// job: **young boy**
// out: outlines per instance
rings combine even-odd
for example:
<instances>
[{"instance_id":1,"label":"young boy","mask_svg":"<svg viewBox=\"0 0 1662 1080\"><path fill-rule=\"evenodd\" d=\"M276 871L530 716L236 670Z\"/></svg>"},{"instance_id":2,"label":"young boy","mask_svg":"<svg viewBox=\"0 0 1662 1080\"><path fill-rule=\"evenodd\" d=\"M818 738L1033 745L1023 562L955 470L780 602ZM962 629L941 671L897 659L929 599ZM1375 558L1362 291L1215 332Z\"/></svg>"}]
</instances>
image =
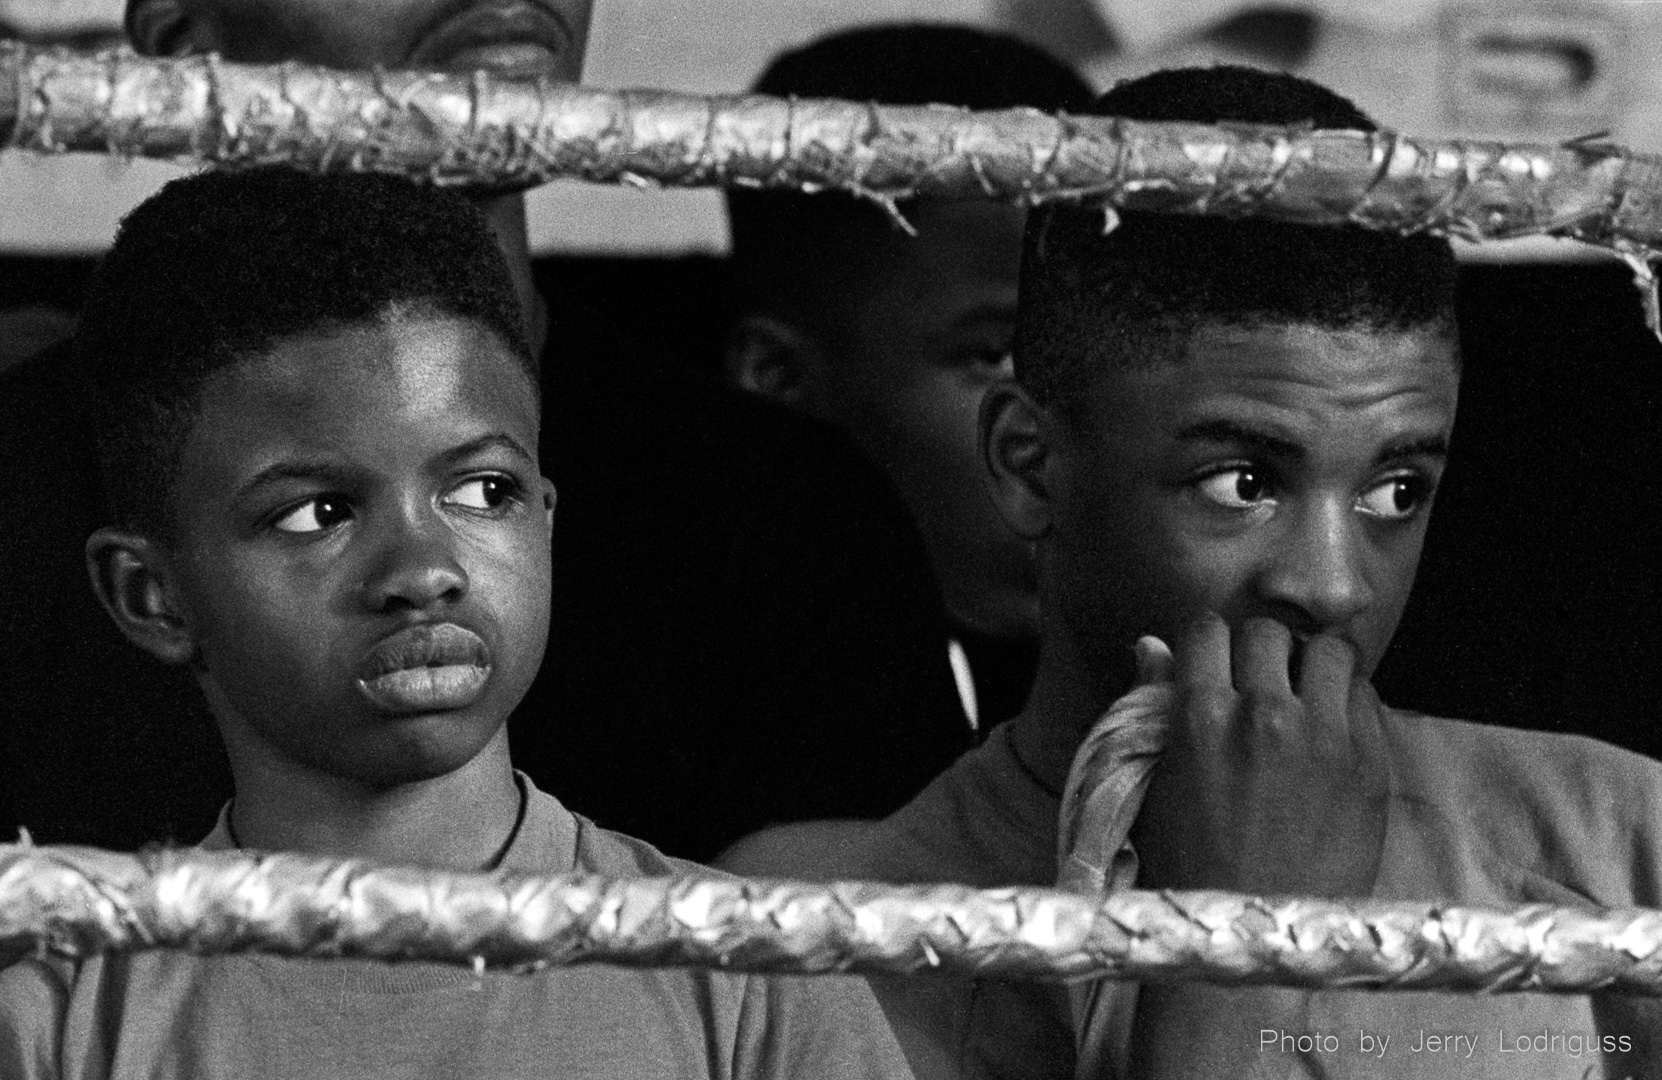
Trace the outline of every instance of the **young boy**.
<instances>
[{"instance_id":1,"label":"young boy","mask_svg":"<svg viewBox=\"0 0 1662 1080\"><path fill-rule=\"evenodd\" d=\"M900 807L971 744L938 643L938 607L925 556L902 504L844 433L706 378L691 355L652 365L620 338L603 352L571 330L573 306L533 280L522 189L470 190L505 254L544 374L545 463L561 489L562 509L553 534L559 563L546 663L511 721L518 765L583 813L681 857L706 860L743 835L774 822L833 816L877 818ZM128 38L145 56L212 52L243 62L296 61L342 69L419 68L578 80L591 24L592 0L127 0Z\"/></svg>"},{"instance_id":2,"label":"young boy","mask_svg":"<svg viewBox=\"0 0 1662 1080\"><path fill-rule=\"evenodd\" d=\"M545 464L562 492L548 658L511 722L517 765L580 812L685 858L704 859L769 822L838 816L877 818L900 807L972 743L942 651L939 604L922 544L902 502L844 432L723 385L695 354L714 351L658 320L624 327L592 287L561 291L590 266L530 259L523 190L468 191L487 218L509 264L544 374ZM0 829L26 824L38 839L129 847L160 838L195 839L230 791L229 773L192 686L128 658L86 590L77 549L99 519L88 432L57 358L44 355L0 375L0 518L0 654L0 714L29 720L0 727ZM129 0L128 40L143 55L209 54L251 63L289 60L357 71L414 67L576 80L582 66L590 0ZM99 732L95 721L119 709L128 719L119 735ZM85 669L115 665L122 679L85 680ZM112 751L92 758L84 749L96 733ZM73 793L51 779L71 771L83 779ZM650 292L655 272L636 283Z\"/></svg>"},{"instance_id":3,"label":"young boy","mask_svg":"<svg viewBox=\"0 0 1662 1080\"><path fill-rule=\"evenodd\" d=\"M671 875L691 868L570 814L511 767L504 724L540 665L548 619L553 488L538 470L538 379L507 269L480 215L457 196L378 176L322 178L265 170L178 180L130 215L97 277L75 343L94 397L115 524L94 534L85 547L97 594L124 635L160 660L189 668L207 700L231 759L236 792L203 847L291 850L455 869ZM597 967L482 978L446 967L154 953L21 962L0 973L0 1075L7 1077L619 1077L903 1076L905 1067L865 985Z\"/></svg>"},{"instance_id":4,"label":"young boy","mask_svg":"<svg viewBox=\"0 0 1662 1080\"><path fill-rule=\"evenodd\" d=\"M1130 801L1139 885L1497 904L1531 901L1655 906L1662 897L1662 767L1585 739L1504 730L1400 713L1382 705L1368 683L1407 601L1450 439L1459 381L1451 254L1442 240L1264 222L1128 214L1105 236L1101 211L1063 207L1036 213L1027 227L1013 381L992 390L983 408L984 454L1006 519L1038 544L1044 631L1038 680L1028 709L898 814L864 831L812 835L823 874L903 881L949 879L986 886L1056 882L1059 797L1082 734L1132 682L1133 642L1152 633L1178 646L1168 744L1140 809ZM1125 989L1107 989L1081 1047L1088 1075L1208 1075L1579 1076L1601 1070L1595 1035L1636 1051L1644 1027L1617 1022L1597 1031L1587 998L1214 990L1190 986L1144 991L1132 1057ZM957 984L891 983L880 991L920 1076L1073 1076L1075 1019L1065 993L989 981ZM1295 78L1221 68L1161 73L1115 88L1095 111L1132 118L1373 128L1347 101ZM812 873L801 831L760 838L735 865L749 872ZM1518 1037L1565 1034L1552 1053L1518 1052ZM1459 1060L1425 1047L1442 1035L1462 1035Z\"/></svg>"}]
</instances>

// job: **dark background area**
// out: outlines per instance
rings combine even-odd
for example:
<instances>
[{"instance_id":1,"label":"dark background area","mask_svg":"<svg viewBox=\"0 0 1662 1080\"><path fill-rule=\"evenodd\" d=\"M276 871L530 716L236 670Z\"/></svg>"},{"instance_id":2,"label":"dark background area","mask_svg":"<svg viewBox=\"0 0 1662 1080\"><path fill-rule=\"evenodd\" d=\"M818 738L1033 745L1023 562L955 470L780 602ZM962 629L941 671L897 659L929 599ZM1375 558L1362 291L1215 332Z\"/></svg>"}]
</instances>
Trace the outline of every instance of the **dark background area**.
<instances>
[{"instance_id":1,"label":"dark background area","mask_svg":"<svg viewBox=\"0 0 1662 1080\"><path fill-rule=\"evenodd\" d=\"M1451 460L1433 518L1414 598L1377 681L1386 699L1399 706L1498 724L1588 733L1654 756L1662 756L1657 655L1659 596L1655 538L1662 530L1662 437L1662 348L1644 325L1638 292L1625 265L1610 264L1464 268L1459 310L1465 368Z\"/></svg>"},{"instance_id":2,"label":"dark background area","mask_svg":"<svg viewBox=\"0 0 1662 1080\"><path fill-rule=\"evenodd\" d=\"M1656 658L1662 585L1655 552L1662 535L1662 348L1645 328L1628 269L1610 264L1466 267L1462 272L1461 307L1465 372L1453 457L1439 498L1414 600L1377 680L1385 699L1398 706L1504 725L1590 734L1662 758L1662 666ZM536 270L570 376L645 385L688 365L714 374L726 313L727 268L720 258L642 259L561 258L540 259ZM146 774L170 778L182 807L224 784L222 754L210 732L174 733L127 731L111 742L151 759ZM34 304L76 307L92 266L87 259L0 258L0 309ZM85 762L73 775L32 777L36 783L84 785L88 799L121 798L108 788L133 768L100 761L110 748L75 745L54 759ZM87 677L119 679L129 663L147 663L136 655L114 658ZM0 655L0 679L28 680L28 672L4 671Z\"/></svg>"}]
</instances>

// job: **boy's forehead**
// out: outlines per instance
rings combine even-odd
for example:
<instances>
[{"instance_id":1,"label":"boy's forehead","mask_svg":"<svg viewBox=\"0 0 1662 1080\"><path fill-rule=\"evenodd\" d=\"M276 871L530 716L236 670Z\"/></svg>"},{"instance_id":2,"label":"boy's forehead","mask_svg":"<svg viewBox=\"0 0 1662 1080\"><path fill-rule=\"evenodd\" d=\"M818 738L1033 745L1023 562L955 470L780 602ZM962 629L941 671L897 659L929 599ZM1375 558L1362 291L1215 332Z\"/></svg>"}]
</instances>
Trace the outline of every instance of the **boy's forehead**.
<instances>
[{"instance_id":1,"label":"boy's forehead","mask_svg":"<svg viewBox=\"0 0 1662 1080\"><path fill-rule=\"evenodd\" d=\"M204 387L199 428L225 448L277 439L313 443L341 440L356 442L396 427L431 427L436 438L459 424L506 429L534 448L539 400L531 380L511 351L487 327L468 319L413 315L289 336L215 374Z\"/></svg>"},{"instance_id":2,"label":"boy's forehead","mask_svg":"<svg viewBox=\"0 0 1662 1080\"><path fill-rule=\"evenodd\" d=\"M1441 327L1395 328L1358 325L1331 326L1301 322L1241 322L1201 321L1189 333L1171 363L1180 368L1186 366L1270 377L1280 374L1300 373L1342 381L1368 369L1382 368L1406 372L1420 364L1448 367L1458 374L1456 338Z\"/></svg>"},{"instance_id":3,"label":"boy's forehead","mask_svg":"<svg viewBox=\"0 0 1662 1080\"><path fill-rule=\"evenodd\" d=\"M1334 328L1298 323L1202 323L1149 362L1106 366L1092 382L1088 412L1100 426L1168 426L1181 423L1190 412L1210 402L1254 400L1341 411L1371 408L1382 403L1411 404L1452 416L1459 383L1458 349L1452 334L1440 328L1386 329L1363 326Z\"/></svg>"}]
</instances>

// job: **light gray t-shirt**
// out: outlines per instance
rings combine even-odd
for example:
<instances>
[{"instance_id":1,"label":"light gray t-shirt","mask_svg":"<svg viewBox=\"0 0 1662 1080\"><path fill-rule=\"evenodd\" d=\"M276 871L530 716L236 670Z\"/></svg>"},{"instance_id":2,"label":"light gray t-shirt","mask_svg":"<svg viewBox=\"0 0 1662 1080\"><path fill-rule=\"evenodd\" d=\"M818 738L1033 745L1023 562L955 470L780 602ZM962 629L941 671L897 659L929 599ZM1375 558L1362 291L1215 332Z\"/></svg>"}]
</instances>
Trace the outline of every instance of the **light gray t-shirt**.
<instances>
[{"instance_id":1,"label":"light gray t-shirt","mask_svg":"<svg viewBox=\"0 0 1662 1080\"><path fill-rule=\"evenodd\" d=\"M0 1076L8 1080L133 1080L155 1078L286 1080L442 1078L644 1080L651 1078L879 1078L911 1076L865 981L851 977L761 978L680 969L638 970L599 966L549 969L535 975L483 974L434 964L296 960L267 956L198 957L168 950L81 960L25 960L0 972ZM578 870L613 876L666 876L696 868L567 812L555 799L528 786L526 817L503 860L503 868L549 874ZM202 846L231 848L223 820Z\"/></svg>"},{"instance_id":2,"label":"light gray t-shirt","mask_svg":"<svg viewBox=\"0 0 1662 1080\"><path fill-rule=\"evenodd\" d=\"M1449 899L1474 906L1540 902L1569 906L1662 906L1662 764L1587 738L1491 727L1386 709L1383 725L1389 748L1391 798L1376 897L1397 900ZM1596 1021L1588 997L1539 994L1471 995L1425 992L1334 991L1310 993L1302 1025L1270 1040L1254 1026L1230 1060L1255 1066L1258 1075L1343 1080L1461 1077L1500 1080L1582 1080L1627 1072L1596 1049L1600 1038L1627 1039L1641 1059L1662 1060L1662 1007L1613 998ZM839 850L831 874L901 883L954 882L983 887L1054 884L1060 799L1021 763L1006 724L907 805ZM1064 988L1048 984L940 977L872 980L920 1080L1049 1080L1074 1076L1072 1014ZM1429 1036L1466 1036L1454 1052L1432 1052ZM1300 1035L1324 1037L1315 1052L1298 1053ZM757 873L804 872L795 864L751 867ZM1251 990L1239 990L1239 1008L1252 1015Z\"/></svg>"}]
</instances>

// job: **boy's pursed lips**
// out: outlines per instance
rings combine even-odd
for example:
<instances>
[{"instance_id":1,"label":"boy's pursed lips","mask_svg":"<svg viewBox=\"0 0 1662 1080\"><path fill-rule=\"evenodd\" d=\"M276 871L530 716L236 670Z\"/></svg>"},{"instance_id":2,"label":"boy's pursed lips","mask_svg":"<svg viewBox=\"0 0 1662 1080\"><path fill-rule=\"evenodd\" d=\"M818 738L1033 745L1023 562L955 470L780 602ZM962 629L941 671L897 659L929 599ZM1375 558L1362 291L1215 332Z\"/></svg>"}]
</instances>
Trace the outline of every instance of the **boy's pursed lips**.
<instances>
[{"instance_id":1,"label":"boy's pursed lips","mask_svg":"<svg viewBox=\"0 0 1662 1080\"><path fill-rule=\"evenodd\" d=\"M489 647L478 634L452 622L411 626L395 632L376 644L358 665L355 683L362 694L380 711L396 713L429 712L463 708L477 700L484 689L492 669Z\"/></svg>"}]
</instances>

